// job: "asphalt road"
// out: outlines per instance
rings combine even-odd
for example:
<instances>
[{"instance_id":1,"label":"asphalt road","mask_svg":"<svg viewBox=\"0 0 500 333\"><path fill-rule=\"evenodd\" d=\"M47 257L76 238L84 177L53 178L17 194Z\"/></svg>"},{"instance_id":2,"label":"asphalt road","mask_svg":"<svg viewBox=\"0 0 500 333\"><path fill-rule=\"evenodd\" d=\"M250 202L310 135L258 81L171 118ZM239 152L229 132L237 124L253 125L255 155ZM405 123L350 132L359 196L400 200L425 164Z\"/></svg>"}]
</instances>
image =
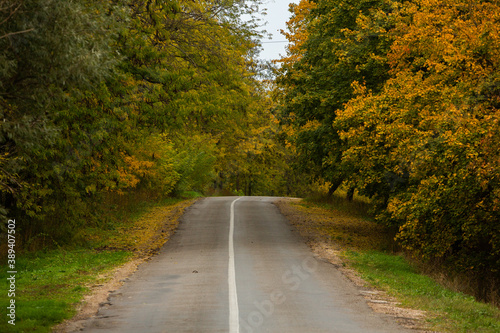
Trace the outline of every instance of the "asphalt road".
<instances>
[{"instance_id":1,"label":"asphalt road","mask_svg":"<svg viewBox=\"0 0 500 333\"><path fill-rule=\"evenodd\" d=\"M257 197L217 197L202 199L186 211L175 235L169 240L160 253L150 261L140 266L138 270L110 299L110 304L101 308L97 316L87 322L84 332L127 332L210 333L214 332L235 333L268 332L274 333L357 332L406 332L388 317L372 312L359 292L333 265L315 258L302 239L290 230L288 223L272 203L275 198Z\"/></svg>"}]
</instances>

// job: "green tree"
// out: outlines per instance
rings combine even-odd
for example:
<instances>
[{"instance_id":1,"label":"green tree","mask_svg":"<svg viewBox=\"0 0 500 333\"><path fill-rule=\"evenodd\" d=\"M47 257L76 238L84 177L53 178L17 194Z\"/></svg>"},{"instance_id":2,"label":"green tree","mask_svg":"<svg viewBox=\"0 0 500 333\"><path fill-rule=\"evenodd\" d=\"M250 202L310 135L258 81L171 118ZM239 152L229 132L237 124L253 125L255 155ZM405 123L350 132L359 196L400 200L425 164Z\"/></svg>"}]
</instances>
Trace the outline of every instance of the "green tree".
<instances>
[{"instance_id":1,"label":"green tree","mask_svg":"<svg viewBox=\"0 0 500 333\"><path fill-rule=\"evenodd\" d=\"M154 198L193 188L200 190L213 178L217 160L223 158L224 138L240 130L257 98L259 86L250 70L257 45L253 40L258 34L253 23L246 24L240 20L243 13L255 10L256 1L249 6L240 1L171 1L167 2L139 1L111 1L98 3L82 0L69 2L51 1L11 1L12 7L2 7L0 26L1 60L0 102L3 121L1 127L0 183L2 187L2 213L22 217L26 238L48 230L54 225L49 221L63 221L52 237L70 235L77 226L85 221L92 221L91 217L105 197L147 190Z\"/></svg>"},{"instance_id":2,"label":"green tree","mask_svg":"<svg viewBox=\"0 0 500 333\"><path fill-rule=\"evenodd\" d=\"M95 83L103 80L109 75L115 60L110 48L110 40L113 36L112 23L108 16L101 14L104 10L100 5L90 6L88 1L3 1L0 22L0 110L2 121L0 132L0 180L3 214L7 213L7 208L11 211L8 216L14 216L16 211L21 211L31 217L43 218L44 214L55 209L56 197L68 195L73 191L70 178L61 178L53 163L63 158L60 144L64 137L58 125L60 114L73 91L90 89Z\"/></svg>"},{"instance_id":3,"label":"green tree","mask_svg":"<svg viewBox=\"0 0 500 333\"><path fill-rule=\"evenodd\" d=\"M303 162L304 172L310 172L318 178L331 183L331 193L349 176L352 170L346 170L340 162L345 145L337 133L339 129L336 120L336 112L355 95L351 83L355 81L361 81L374 90L379 90L388 77L388 66L386 55L392 37L386 33L394 24L391 12L397 8L397 3L390 1L368 1L326 0L312 2L313 6L305 7L306 15L296 11L290 23L297 25L287 37L294 43L297 38L306 40L298 44L298 50L290 50L290 61L282 69L277 79L277 89L282 91L282 124L292 124L294 130L292 139ZM301 56L293 58L294 52Z\"/></svg>"}]
</instances>

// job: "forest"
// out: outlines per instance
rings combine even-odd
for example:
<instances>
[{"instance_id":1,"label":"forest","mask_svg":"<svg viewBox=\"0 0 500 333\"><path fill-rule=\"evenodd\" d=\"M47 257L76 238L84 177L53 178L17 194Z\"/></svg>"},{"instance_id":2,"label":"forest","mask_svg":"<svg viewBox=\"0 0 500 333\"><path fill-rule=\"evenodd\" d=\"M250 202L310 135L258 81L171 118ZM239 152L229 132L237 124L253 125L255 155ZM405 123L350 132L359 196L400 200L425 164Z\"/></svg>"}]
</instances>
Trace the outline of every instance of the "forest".
<instances>
[{"instance_id":1,"label":"forest","mask_svg":"<svg viewBox=\"0 0 500 333\"><path fill-rule=\"evenodd\" d=\"M254 17L260 3L240 1L172 1L112 0L108 1L1 0L0 7L0 109L2 122L0 132L0 158L1 216L21 220L22 235L27 239L46 233L57 239L70 239L75 228L87 223L98 223L100 210L126 196L155 200L189 191L246 194L295 194L297 188L290 183L291 172L286 163L286 151L277 141L279 126L260 76L263 66L256 59L261 33Z\"/></svg>"},{"instance_id":2,"label":"forest","mask_svg":"<svg viewBox=\"0 0 500 333\"><path fill-rule=\"evenodd\" d=\"M311 1L303 0L291 7L292 17L284 34L289 39L288 56L282 59L273 94L280 123L293 146L304 172L329 183L331 194L342 184L348 188L348 198L356 191L372 199L376 221L394 230L396 240L406 251L419 259L470 277L479 298L487 300L499 292L500 266L500 4L496 1L462 0L327 0Z\"/></svg>"},{"instance_id":3,"label":"forest","mask_svg":"<svg viewBox=\"0 0 500 333\"><path fill-rule=\"evenodd\" d=\"M374 219L392 230L399 245L414 256L468 276L477 285L478 297L486 301L500 289L500 4L494 0L303 0L290 6L291 17L283 33L289 42L286 56L271 65L258 61L260 42L265 33L255 15L263 8L260 1L228 0L104 0L0 0L0 215L4 221L16 219L24 244L37 244L33 240L48 233L59 243L70 242L80 226L100 223L101 211L128 198L155 201L193 191L204 194L303 196L326 186L330 195L342 186L351 200L355 193L371 199Z\"/></svg>"}]
</instances>

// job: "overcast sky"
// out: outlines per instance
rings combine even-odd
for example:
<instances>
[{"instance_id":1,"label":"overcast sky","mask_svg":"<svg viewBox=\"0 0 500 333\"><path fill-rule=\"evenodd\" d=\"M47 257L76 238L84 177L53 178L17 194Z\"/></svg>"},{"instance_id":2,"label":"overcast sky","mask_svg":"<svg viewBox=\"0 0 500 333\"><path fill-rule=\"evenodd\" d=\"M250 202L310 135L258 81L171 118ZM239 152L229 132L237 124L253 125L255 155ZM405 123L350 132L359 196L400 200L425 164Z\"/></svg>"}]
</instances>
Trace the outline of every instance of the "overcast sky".
<instances>
[{"instance_id":1,"label":"overcast sky","mask_svg":"<svg viewBox=\"0 0 500 333\"><path fill-rule=\"evenodd\" d=\"M268 33L272 34L272 40L265 39L261 41L264 43L262 45L264 49L260 55L260 59L268 60L279 59L281 55L286 55L285 46L287 46L286 39L279 31L286 28L286 23L289 19L290 13L287 6L291 3L296 3L300 0L290 1L292 0L269 0L263 7L268 9L267 14L263 19L269 23L264 27Z\"/></svg>"}]
</instances>

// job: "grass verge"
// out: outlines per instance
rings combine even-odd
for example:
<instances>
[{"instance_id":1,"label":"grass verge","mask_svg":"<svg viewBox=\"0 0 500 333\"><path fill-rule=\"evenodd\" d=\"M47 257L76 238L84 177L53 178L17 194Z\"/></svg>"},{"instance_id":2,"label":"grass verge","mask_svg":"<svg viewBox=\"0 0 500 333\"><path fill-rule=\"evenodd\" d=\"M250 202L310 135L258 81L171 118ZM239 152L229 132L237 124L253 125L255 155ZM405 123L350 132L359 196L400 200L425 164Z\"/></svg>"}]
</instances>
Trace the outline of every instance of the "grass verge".
<instances>
[{"instance_id":1,"label":"grass verge","mask_svg":"<svg viewBox=\"0 0 500 333\"><path fill-rule=\"evenodd\" d=\"M421 329L442 332L500 332L500 309L493 306L478 302L471 296L448 290L431 278L420 273L416 267L402 255L394 253L393 232L374 223L367 214L366 204L355 201L351 203L339 199L327 200L317 198L313 200L291 201L279 203L279 207L298 232L307 238L309 243L313 248L318 244L322 244L321 248L330 247L342 260L342 264L354 269L367 285L383 291L400 303L399 307L408 308L425 311L425 319L419 319L418 325Z\"/></svg>"},{"instance_id":2,"label":"grass verge","mask_svg":"<svg viewBox=\"0 0 500 333\"><path fill-rule=\"evenodd\" d=\"M401 302L401 306L422 310L427 313L426 323L428 327L435 331L460 333L471 332L500 332L500 309L490 305L478 302L471 296L449 290L440 285L430 277L420 274L402 255L393 255L378 251L351 251L346 251L345 256L352 267L360 273L362 278L375 287L386 291Z\"/></svg>"},{"instance_id":3,"label":"grass verge","mask_svg":"<svg viewBox=\"0 0 500 333\"><path fill-rule=\"evenodd\" d=\"M109 216L102 216L106 223L99 227L89 227L79 230L75 238L75 245L56 249L39 251L32 253L20 253L16 255L15 297L8 297L9 284L7 279L10 275L5 264L0 266L0 277L3 287L0 296L1 315L0 332L50 332L52 327L74 316L77 308L84 296L89 294L94 286L102 284L111 271L133 258L149 256L161 248L174 231L185 208L192 204L195 200L177 199L170 199L154 204L141 204L129 212L128 217L116 206L116 212L109 210ZM15 325L9 324L6 312L12 298L15 300Z\"/></svg>"},{"instance_id":4,"label":"grass verge","mask_svg":"<svg viewBox=\"0 0 500 333\"><path fill-rule=\"evenodd\" d=\"M15 285L15 326L8 323L4 314L0 323L0 332L49 332L52 326L75 314L75 307L85 294L89 292L91 284L98 283L98 276L102 273L125 262L131 256L131 252L121 251L100 251L85 249L76 249L68 250L58 249L19 256L15 263L17 271ZM4 312L11 299L6 293L1 293L0 300ZM1 281L7 281L7 270L4 266L0 274Z\"/></svg>"}]
</instances>

